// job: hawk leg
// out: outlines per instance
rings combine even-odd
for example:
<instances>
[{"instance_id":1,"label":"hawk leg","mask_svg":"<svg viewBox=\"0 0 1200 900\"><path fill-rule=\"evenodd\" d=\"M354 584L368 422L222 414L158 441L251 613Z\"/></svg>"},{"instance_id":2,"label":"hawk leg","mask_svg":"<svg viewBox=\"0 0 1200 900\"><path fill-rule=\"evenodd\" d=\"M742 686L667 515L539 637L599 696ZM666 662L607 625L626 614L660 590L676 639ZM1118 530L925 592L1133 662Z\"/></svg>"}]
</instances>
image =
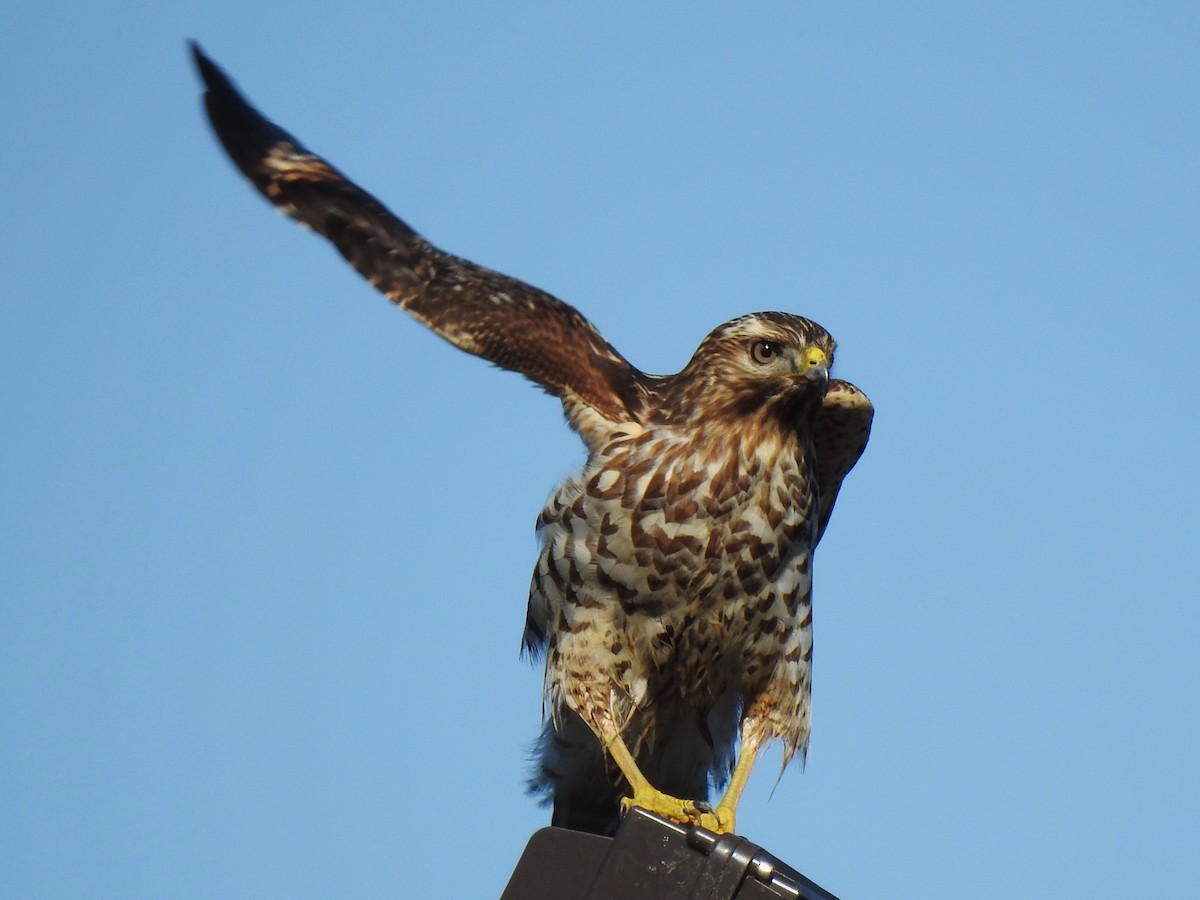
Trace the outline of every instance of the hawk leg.
<instances>
[{"instance_id":1,"label":"hawk leg","mask_svg":"<svg viewBox=\"0 0 1200 900\"><path fill-rule=\"evenodd\" d=\"M742 745L738 753L737 761L725 791L713 814L722 827L714 830L723 833L733 833L735 826L735 815L737 806L761 747L759 739L747 739L744 733Z\"/></svg>"},{"instance_id":2,"label":"hawk leg","mask_svg":"<svg viewBox=\"0 0 1200 900\"><path fill-rule=\"evenodd\" d=\"M632 796L622 799L622 810L626 812L633 807L639 807L681 825L699 826L718 833L728 833L732 831L734 822L731 808L725 805L729 791L716 810L702 810L696 801L673 797L655 788L639 769L619 730L610 722L601 727L601 739L607 751L631 786ZM735 806L739 789L732 799ZM729 810L724 816L723 810Z\"/></svg>"}]
</instances>

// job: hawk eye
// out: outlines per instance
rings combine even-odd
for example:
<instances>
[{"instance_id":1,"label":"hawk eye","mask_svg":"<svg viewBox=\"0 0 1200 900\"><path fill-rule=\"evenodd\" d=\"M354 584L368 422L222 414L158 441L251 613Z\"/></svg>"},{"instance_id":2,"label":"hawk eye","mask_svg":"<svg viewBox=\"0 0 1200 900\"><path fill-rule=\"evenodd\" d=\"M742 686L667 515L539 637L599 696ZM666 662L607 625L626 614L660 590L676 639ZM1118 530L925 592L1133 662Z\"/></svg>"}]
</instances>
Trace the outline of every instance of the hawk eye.
<instances>
[{"instance_id":1,"label":"hawk eye","mask_svg":"<svg viewBox=\"0 0 1200 900\"><path fill-rule=\"evenodd\" d=\"M768 364L782 352L782 346L779 342L773 341L761 340L753 343L750 349L750 355L753 361L760 365L764 365Z\"/></svg>"}]
</instances>

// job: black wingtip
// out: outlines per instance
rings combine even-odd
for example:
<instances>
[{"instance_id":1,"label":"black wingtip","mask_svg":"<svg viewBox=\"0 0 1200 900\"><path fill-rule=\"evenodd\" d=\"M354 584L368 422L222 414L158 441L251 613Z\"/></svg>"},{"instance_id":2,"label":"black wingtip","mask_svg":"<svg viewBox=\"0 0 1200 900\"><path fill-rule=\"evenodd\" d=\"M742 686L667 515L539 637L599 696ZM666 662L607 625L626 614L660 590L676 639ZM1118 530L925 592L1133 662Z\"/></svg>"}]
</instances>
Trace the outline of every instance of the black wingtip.
<instances>
[{"instance_id":1,"label":"black wingtip","mask_svg":"<svg viewBox=\"0 0 1200 900\"><path fill-rule=\"evenodd\" d=\"M197 41L189 39L188 44L197 70L207 90L214 93L237 93L230 80L218 66L205 53Z\"/></svg>"},{"instance_id":2,"label":"black wingtip","mask_svg":"<svg viewBox=\"0 0 1200 900\"><path fill-rule=\"evenodd\" d=\"M299 147L294 138L261 115L246 99L216 63L205 54L198 42L189 39L188 44L198 72L204 84L203 104L210 123L217 137L235 164L253 181L256 168L262 156L273 144L288 143Z\"/></svg>"}]
</instances>

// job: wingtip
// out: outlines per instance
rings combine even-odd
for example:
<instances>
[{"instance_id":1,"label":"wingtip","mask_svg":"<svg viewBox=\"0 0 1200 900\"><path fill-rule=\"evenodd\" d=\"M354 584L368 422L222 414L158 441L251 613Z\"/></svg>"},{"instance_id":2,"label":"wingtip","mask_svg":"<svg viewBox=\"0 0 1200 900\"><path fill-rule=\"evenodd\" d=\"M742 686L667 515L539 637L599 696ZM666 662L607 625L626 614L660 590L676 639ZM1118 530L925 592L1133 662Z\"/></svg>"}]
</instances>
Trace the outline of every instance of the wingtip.
<instances>
[{"instance_id":1,"label":"wingtip","mask_svg":"<svg viewBox=\"0 0 1200 900\"><path fill-rule=\"evenodd\" d=\"M189 39L188 44L195 64L204 86L204 104L210 120L223 142L230 138L259 126L262 117L254 109L223 70L204 52L197 41Z\"/></svg>"},{"instance_id":2,"label":"wingtip","mask_svg":"<svg viewBox=\"0 0 1200 900\"><path fill-rule=\"evenodd\" d=\"M207 90L228 89L231 85L228 79L217 65L204 52L198 41L190 38L187 43L191 53L194 63Z\"/></svg>"},{"instance_id":3,"label":"wingtip","mask_svg":"<svg viewBox=\"0 0 1200 900\"><path fill-rule=\"evenodd\" d=\"M231 159L242 172L253 181L257 178L259 161L273 145L288 144L297 151L302 149L294 137L265 118L248 100L225 73L203 50L197 41L188 39L187 43L204 87L202 104L213 131Z\"/></svg>"}]
</instances>

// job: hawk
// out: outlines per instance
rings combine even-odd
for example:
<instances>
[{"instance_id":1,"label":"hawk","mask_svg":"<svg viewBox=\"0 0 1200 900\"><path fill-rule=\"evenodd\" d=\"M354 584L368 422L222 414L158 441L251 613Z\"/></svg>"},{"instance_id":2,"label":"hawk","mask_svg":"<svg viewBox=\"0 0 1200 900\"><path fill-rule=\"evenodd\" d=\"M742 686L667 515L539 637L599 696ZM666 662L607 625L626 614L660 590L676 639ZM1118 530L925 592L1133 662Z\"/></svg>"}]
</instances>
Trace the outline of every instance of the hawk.
<instances>
[{"instance_id":1,"label":"hawk","mask_svg":"<svg viewBox=\"0 0 1200 900\"><path fill-rule=\"evenodd\" d=\"M836 343L826 330L811 320L783 312L754 312L721 325L705 338L681 373L651 376L632 366L576 309L527 284L444 252L247 103L219 68L192 44L210 124L234 163L273 205L330 240L356 270L394 303L458 348L525 375L557 398L588 451L582 471L559 486L537 520L540 548L529 593L523 649L545 657L545 706L548 710L531 788L551 798L555 825L599 833L612 833L623 811L634 805L683 823L730 833L746 780L764 744L781 741L786 762L806 752L810 732L812 554L827 526L840 486L867 443L874 408L862 391L829 375ZM714 807L707 797L723 786L725 791Z\"/></svg>"}]
</instances>

